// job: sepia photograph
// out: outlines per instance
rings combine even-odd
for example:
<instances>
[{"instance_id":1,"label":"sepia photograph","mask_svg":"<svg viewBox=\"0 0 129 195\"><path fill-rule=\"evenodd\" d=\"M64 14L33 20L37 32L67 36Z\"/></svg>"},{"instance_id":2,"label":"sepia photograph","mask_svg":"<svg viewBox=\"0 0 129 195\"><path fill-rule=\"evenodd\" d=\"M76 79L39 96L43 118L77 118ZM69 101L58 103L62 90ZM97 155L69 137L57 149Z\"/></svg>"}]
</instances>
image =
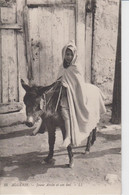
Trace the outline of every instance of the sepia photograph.
<instances>
[{"instance_id":1,"label":"sepia photograph","mask_svg":"<svg viewBox=\"0 0 129 195\"><path fill-rule=\"evenodd\" d=\"M0 194L31 194L54 195L80 195L99 194L120 195L122 192L122 178L121 119L121 0L0 0Z\"/></svg>"}]
</instances>

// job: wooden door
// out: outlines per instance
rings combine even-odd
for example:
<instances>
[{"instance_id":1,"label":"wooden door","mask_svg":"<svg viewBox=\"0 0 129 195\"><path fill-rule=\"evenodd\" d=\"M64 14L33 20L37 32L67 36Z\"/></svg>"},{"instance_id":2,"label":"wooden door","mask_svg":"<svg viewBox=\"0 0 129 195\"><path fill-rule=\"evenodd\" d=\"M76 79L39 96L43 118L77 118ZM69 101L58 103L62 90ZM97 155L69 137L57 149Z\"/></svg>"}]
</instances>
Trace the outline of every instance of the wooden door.
<instances>
[{"instance_id":1,"label":"wooden door","mask_svg":"<svg viewBox=\"0 0 129 195\"><path fill-rule=\"evenodd\" d=\"M14 6L10 8L6 7L2 7L1 10L1 12L0 23L4 24L0 26L0 40L1 44L0 45L1 49L0 56L1 54L0 73L1 77L0 82L1 80L0 89L0 102L2 103L6 103L14 101L18 101L18 81L17 74L18 70L17 63L17 57L16 52L17 48L16 44L16 32L13 28L13 27L8 28L5 26L13 23L14 24L16 23L15 6Z\"/></svg>"},{"instance_id":2,"label":"wooden door","mask_svg":"<svg viewBox=\"0 0 129 195\"><path fill-rule=\"evenodd\" d=\"M40 0L38 5L36 1L29 0L31 1L28 1L29 13L29 35L31 44L32 58L32 65L33 83L40 85L46 85L51 83L55 81L56 80L58 71L60 66L62 62L62 50L63 46L69 42L71 40L76 40L76 28L75 23L76 25L75 18L76 20L75 2L70 1L66 0L64 4L62 0L58 1L58 3L53 3L56 1L50 1L50 0L46 3L42 1L40 2Z\"/></svg>"},{"instance_id":3,"label":"wooden door","mask_svg":"<svg viewBox=\"0 0 129 195\"><path fill-rule=\"evenodd\" d=\"M15 0L13 3L8 3L3 1L3 5L1 2L0 5L0 114L5 113L16 111L20 110L22 108L21 104L19 104L20 99L19 98L19 72L18 53L18 41L17 43L18 36L17 31L21 30L21 26L18 25L17 20L17 5Z\"/></svg>"}]
</instances>

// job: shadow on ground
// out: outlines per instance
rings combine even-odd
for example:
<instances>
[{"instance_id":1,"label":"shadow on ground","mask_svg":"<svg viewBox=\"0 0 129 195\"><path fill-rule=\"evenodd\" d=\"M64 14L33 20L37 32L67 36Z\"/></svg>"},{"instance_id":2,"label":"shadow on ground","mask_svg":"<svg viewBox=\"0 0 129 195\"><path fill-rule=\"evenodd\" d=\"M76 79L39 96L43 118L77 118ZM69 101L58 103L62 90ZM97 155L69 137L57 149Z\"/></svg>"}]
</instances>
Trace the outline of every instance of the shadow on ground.
<instances>
[{"instance_id":1,"label":"shadow on ground","mask_svg":"<svg viewBox=\"0 0 129 195\"><path fill-rule=\"evenodd\" d=\"M0 134L0 140L12 138L20 137L24 136L31 135L34 129L27 129L20 131L16 131L3 134Z\"/></svg>"},{"instance_id":2,"label":"shadow on ground","mask_svg":"<svg viewBox=\"0 0 129 195\"><path fill-rule=\"evenodd\" d=\"M108 134L100 132L97 132L97 136L100 137L101 137L107 140L107 141L111 141L120 140L121 138L121 134Z\"/></svg>"},{"instance_id":3,"label":"shadow on ground","mask_svg":"<svg viewBox=\"0 0 129 195\"><path fill-rule=\"evenodd\" d=\"M85 158L86 159L97 158L102 157L106 155L113 154L120 154L121 148L112 148L108 149L95 152L92 152L88 154L82 155L83 154L76 156L76 159L81 159L79 158L83 159ZM75 154L80 154L76 152Z\"/></svg>"},{"instance_id":4,"label":"shadow on ground","mask_svg":"<svg viewBox=\"0 0 129 195\"><path fill-rule=\"evenodd\" d=\"M53 158L52 162L50 163L45 163L44 160L47 155L48 155L48 151L44 151L46 152L33 152L24 154L8 156L9 157L0 157L1 167L2 165L2 171L3 169L1 176L4 177L17 177L20 181L24 181L28 180L29 177L33 177L39 174L45 174L49 168L68 168L68 165L66 164L59 165L55 165L55 159ZM60 156L65 156L67 155L67 151L65 150L55 150L55 154L54 157ZM60 153L62 154L59 154Z\"/></svg>"},{"instance_id":5,"label":"shadow on ground","mask_svg":"<svg viewBox=\"0 0 129 195\"><path fill-rule=\"evenodd\" d=\"M20 181L24 181L28 179L30 177L34 177L35 175L42 174L46 173L48 169L49 168L53 166L54 166L54 160L50 163L52 164L42 164L43 160L47 155L48 152L41 153L37 152L30 152L32 153L28 153L19 155L15 155L7 157L4 157L0 158L0 160L2 164L3 171L2 173L2 177L17 177Z\"/></svg>"},{"instance_id":6,"label":"shadow on ground","mask_svg":"<svg viewBox=\"0 0 129 195\"><path fill-rule=\"evenodd\" d=\"M38 152L30 152L32 153L28 153L19 155L15 155L7 157L1 157L0 160L2 164L3 171L2 173L2 177L16 177L21 181L25 181L29 179L31 177L33 177L39 174L45 174L49 168L68 168L66 164L56 165L55 164L55 159L50 163L48 164L44 163L44 158L47 156L48 152L42 152L44 153ZM80 152L80 148L84 148L82 147L77 147L73 149L79 150L79 152L74 152L74 158L77 159L89 159L102 157L102 156L110 154L119 154L120 150L120 148L113 148L96 152L91 152L90 154L86 155L83 154L83 152ZM65 150L56 150L54 156L55 158L59 156L63 156L67 155L67 151Z\"/></svg>"}]
</instances>

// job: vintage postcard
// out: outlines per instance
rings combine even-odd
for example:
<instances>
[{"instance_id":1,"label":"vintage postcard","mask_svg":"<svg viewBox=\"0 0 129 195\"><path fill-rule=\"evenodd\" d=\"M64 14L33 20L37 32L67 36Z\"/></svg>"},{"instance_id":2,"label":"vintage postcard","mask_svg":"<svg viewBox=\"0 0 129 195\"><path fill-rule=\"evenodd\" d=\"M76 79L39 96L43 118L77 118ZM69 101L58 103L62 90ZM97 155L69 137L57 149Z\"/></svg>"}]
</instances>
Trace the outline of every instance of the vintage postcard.
<instances>
[{"instance_id":1,"label":"vintage postcard","mask_svg":"<svg viewBox=\"0 0 129 195\"><path fill-rule=\"evenodd\" d=\"M129 2L117 0L0 0L0 194L28 194L61 195L122 194L122 184L121 115L121 15L122 5Z\"/></svg>"}]
</instances>

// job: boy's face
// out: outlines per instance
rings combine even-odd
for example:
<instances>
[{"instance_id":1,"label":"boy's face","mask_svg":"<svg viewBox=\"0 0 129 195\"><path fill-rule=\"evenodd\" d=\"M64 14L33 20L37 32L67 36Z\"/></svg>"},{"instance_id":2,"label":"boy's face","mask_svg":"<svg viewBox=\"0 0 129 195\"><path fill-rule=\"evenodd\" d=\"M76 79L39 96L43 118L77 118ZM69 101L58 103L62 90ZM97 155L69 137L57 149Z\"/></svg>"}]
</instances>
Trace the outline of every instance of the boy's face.
<instances>
[{"instance_id":1,"label":"boy's face","mask_svg":"<svg viewBox=\"0 0 129 195\"><path fill-rule=\"evenodd\" d=\"M70 64L73 59L73 52L69 49L67 48L65 53L65 57L64 58L67 63Z\"/></svg>"}]
</instances>

